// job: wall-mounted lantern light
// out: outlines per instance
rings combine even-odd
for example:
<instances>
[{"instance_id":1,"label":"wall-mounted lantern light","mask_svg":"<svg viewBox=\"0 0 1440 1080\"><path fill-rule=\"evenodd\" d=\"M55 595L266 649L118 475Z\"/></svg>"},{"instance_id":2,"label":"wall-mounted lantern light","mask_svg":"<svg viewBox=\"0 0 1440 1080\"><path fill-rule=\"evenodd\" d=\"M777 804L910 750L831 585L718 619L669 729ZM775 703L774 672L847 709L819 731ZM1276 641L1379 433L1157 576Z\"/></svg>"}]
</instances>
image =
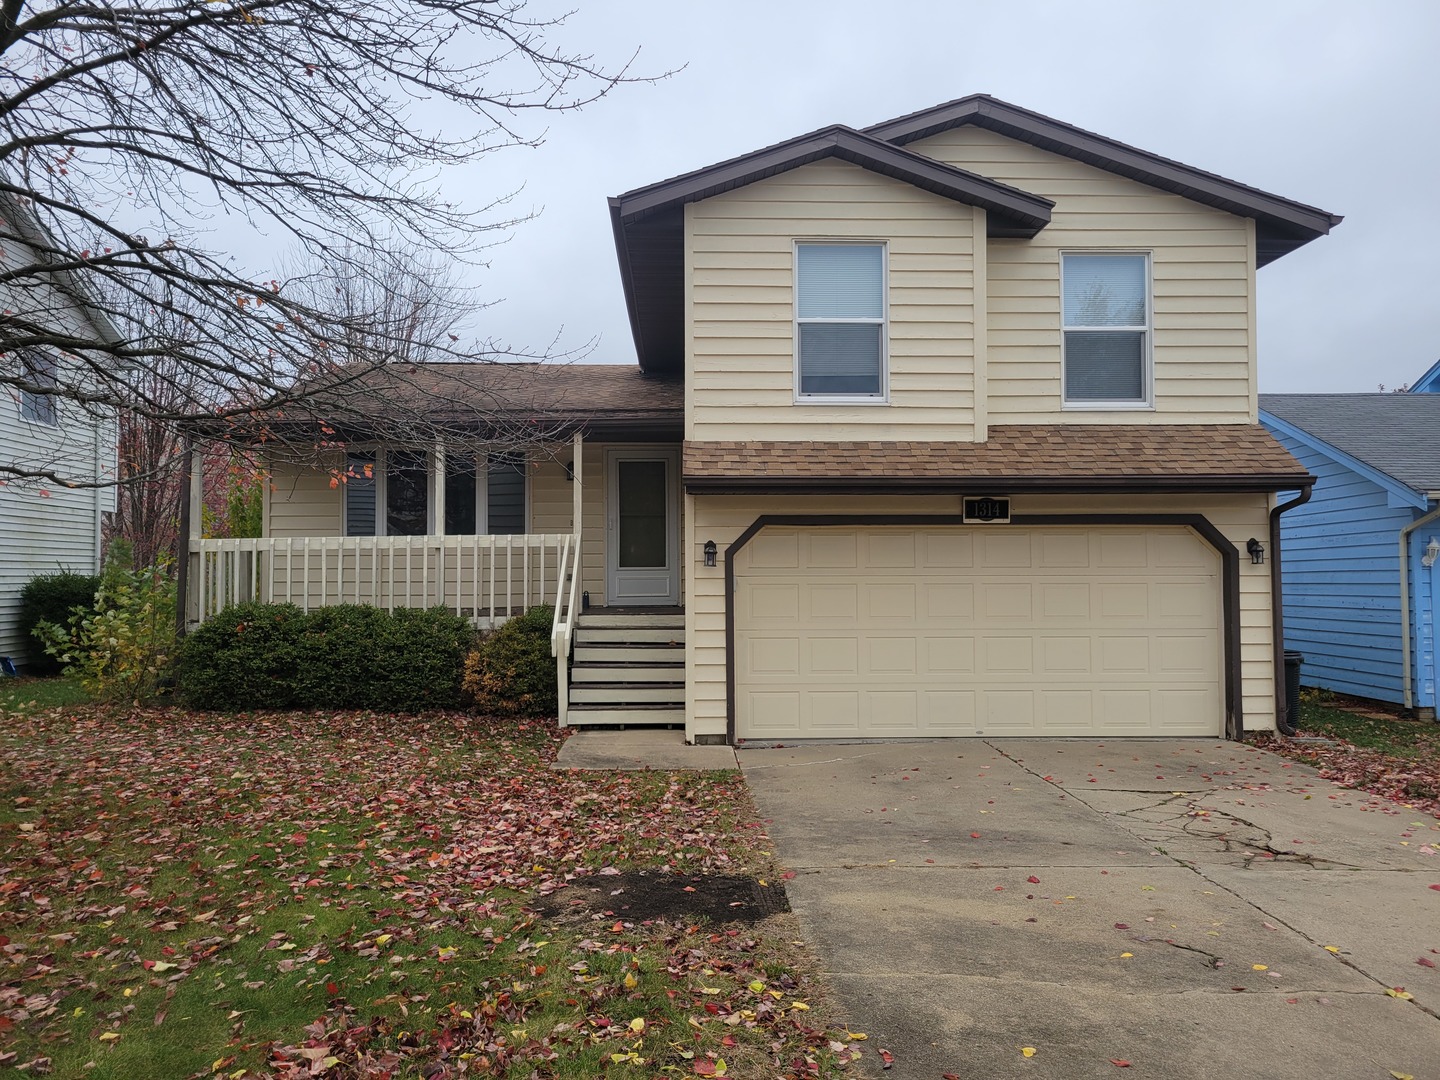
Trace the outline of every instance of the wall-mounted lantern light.
<instances>
[{"instance_id":1,"label":"wall-mounted lantern light","mask_svg":"<svg viewBox=\"0 0 1440 1080\"><path fill-rule=\"evenodd\" d=\"M562 463L562 467L564 471L567 481L573 482L575 478L574 461Z\"/></svg>"},{"instance_id":2,"label":"wall-mounted lantern light","mask_svg":"<svg viewBox=\"0 0 1440 1080\"><path fill-rule=\"evenodd\" d=\"M1440 539L1432 537L1427 546L1422 557L1422 565L1426 568L1431 568L1440 556Z\"/></svg>"},{"instance_id":3,"label":"wall-mounted lantern light","mask_svg":"<svg viewBox=\"0 0 1440 1080\"><path fill-rule=\"evenodd\" d=\"M1251 558L1252 564L1259 565L1264 563L1265 559L1265 549L1263 544L1258 539L1251 537L1246 544L1246 549Z\"/></svg>"},{"instance_id":4,"label":"wall-mounted lantern light","mask_svg":"<svg viewBox=\"0 0 1440 1080\"><path fill-rule=\"evenodd\" d=\"M714 540L707 540L704 545L703 549L704 557L704 565L708 567L712 567L716 566L717 558L717 546Z\"/></svg>"}]
</instances>

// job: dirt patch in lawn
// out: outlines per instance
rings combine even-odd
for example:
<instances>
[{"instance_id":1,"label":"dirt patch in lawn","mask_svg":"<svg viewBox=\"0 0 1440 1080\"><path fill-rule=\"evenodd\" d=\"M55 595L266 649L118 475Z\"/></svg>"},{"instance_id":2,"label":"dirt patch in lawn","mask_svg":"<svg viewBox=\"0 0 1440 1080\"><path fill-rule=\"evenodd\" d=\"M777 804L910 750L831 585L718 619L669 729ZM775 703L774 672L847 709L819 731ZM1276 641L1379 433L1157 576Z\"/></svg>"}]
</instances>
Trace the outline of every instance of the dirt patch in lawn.
<instances>
[{"instance_id":1,"label":"dirt patch in lawn","mask_svg":"<svg viewBox=\"0 0 1440 1080\"><path fill-rule=\"evenodd\" d=\"M666 918L685 922L702 918L718 923L739 923L750 925L769 916L791 910L782 884L746 875L705 874L697 875L659 871L632 871L615 874L602 874L575 882L534 905L536 911L548 918L588 919L594 916L610 916L630 923Z\"/></svg>"}]
</instances>

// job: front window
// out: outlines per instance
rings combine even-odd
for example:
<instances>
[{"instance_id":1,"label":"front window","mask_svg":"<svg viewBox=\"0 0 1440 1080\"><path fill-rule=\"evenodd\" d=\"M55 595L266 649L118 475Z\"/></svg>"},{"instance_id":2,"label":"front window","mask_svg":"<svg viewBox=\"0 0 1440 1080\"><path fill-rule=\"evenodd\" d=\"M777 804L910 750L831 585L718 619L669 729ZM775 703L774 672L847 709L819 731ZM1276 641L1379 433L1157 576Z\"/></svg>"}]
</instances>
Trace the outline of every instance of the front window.
<instances>
[{"instance_id":1,"label":"front window","mask_svg":"<svg viewBox=\"0 0 1440 1080\"><path fill-rule=\"evenodd\" d=\"M24 350L20 355L23 379L39 389L53 391L58 387L58 359L50 354L36 351ZM58 425L57 396L53 393L22 390L20 394L20 413L23 419L36 423L52 426Z\"/></svg>"},{"instance_id":2,"label":"front window","mask_svg":"<svg viewBox=\"0 0 1440 1080\"><path fill-rule=\"evenodd\" d=\"M451 535L516 535L525 533L526 472L523 455L516 453L497 453L480 457L460 456L447 460L446 472L445 533Z\"/></svg>"},{"instance_id":3,"label":"front window","mask_svg":"<svg viewBox=\"0 0 1440 1080\"><path fill-rule=\"evenodd\" d=\"M1066 405L1120 407L1144 406L1150 404L1150 300L1148 255L1133 253L1071 253L1062 255L1064 401Z\"/></svg>"},{"instance_id":4,"label":"front window","mask_svg":"<svg viewBox=\"0 0 1440 1080\"><path fill-rule=\"evenodd\" d=\"M797 367L797 396L801 399L831 399L883 400L886 393L885 246L878 243L800 243L796 245L795 292Z\"/></svg>"}]
</instances>

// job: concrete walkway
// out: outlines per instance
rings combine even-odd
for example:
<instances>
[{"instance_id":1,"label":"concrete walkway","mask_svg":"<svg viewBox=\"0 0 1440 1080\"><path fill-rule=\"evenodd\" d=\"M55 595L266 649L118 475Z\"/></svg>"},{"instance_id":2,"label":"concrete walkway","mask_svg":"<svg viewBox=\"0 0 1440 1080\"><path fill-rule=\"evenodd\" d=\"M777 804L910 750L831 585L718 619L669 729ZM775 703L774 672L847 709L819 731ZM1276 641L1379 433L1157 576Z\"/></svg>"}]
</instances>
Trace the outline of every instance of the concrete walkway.
<instances>
[{"instance_id":1,"label":"concrete walkway","mask_svg":"<svg viewBox=\"0 0 1440 1080\"><path fill-rule=\"evenodd\" d=\"M1206 740L974 740L740 751L738 757L782 862L796 873L786 888L851 1030L864 1032L874 1075L880 1047L894 1054L893 1078L1115 1077L1382 1080L1396 1074L1440 1080L1440 967L1440 936L1440 825L1417 812L1334 787L1303 767L1240 745ZM1412 1000L1386 994L1399 986Z\"/></svg>"},{"instance_id":2,"label":"concrete walkway","mask_svg":"<svg viewBox=\"0 0 1440 1080\"><path fill-rule=\"evenodd\" d=\"M564 742L552 769L625 770L691 770L712 771L738 768L733 747L722 745L686 745L682 731L676 729L629 728L625 729L599 729L576 732Z\"/></svg>"}]
</instances>

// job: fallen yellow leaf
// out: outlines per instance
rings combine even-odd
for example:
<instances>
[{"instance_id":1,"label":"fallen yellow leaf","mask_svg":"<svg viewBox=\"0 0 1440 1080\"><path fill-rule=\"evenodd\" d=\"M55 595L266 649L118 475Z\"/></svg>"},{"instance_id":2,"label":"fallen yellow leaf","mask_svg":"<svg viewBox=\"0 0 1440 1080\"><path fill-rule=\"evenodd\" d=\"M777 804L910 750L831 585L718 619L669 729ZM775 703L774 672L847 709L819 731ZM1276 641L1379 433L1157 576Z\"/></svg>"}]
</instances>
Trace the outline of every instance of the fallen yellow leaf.
<instances>
[{"instance_id":1,"label":"fallen yellow leaf","mask_svg":"<svg viewBox=\"0 0 1440 1080\"><path fill-rule=\"evenodd\" d=\"M1404 1073L1394 1070L1390 1070L1390 1076L1396 1080L1414 1080L1413 1074Z\"/></svg>"},{"instance_id":2,"label":"fallen yellow leaf","mask_svg":"<svg viewBox=\"0 0 1440 1080\"><path fill-rule=\"evenodd\" d=\"M1125 953L1120 954L1120 958L1133 958L1134 953L1127 952L1123 952Z\"/></svg>"},{"instance_id":3,"label":"fallen yellow leaf","mask_svg":"<svg viewBox=\"0 0 1440 1080\"><path fill-rule=\"evenodd\" d=\"M121 1036L115 1032L105 1032L99 1036L99 1040L107 1042L118 1040Z\"/></svg>"},{"instance_id":4,"label":"fallen yellow leaf","mask_svg":"<svg viewBox=\"0 0 1440 1080\"><path fill-rule=\"evenodd\" d=\"M1328 945L1324 947L1325 951L1329 952L1333 954L1339 954L1340 949L1334 946Z\"/></svg>"},{"instance_id":5,"label":"fallen yellow leaf","mask_svg":"<svg viewBox=\"0 0 1440 1080\"><path fill-rule=\"evenodd\" d=\"M868 1039L868 1034L864 1033L852 1032L847 1031L846 1036L847 1040L852 1041L864 1041Z\"/></svg>"},{"instance_id":6,"label":"fallen yellow leaf","mask_svg":"<svg viewBox=\"0 0 1440 1080\"><path fill-rule=\"evenodd\" d=\"M632 971L624 975L623 984L626 989L635 989L638 985L638 980Z\"/></svg>"},{"instance_id":7,"label":"fallen yellow leaf","mask_svg":"<svg viewBox=\"0 0 1440 1080\"><path fill-rule=\"evenodd\" d=\"M630 1022L629 1026L631 1030L637 1033L641 1033L645 1030L646 1024L645 1020L640 1017L636 1017Z\"/></svg>"},{"instance_id":8,"label":"fallen yellow leaf","mask_svg":"<svg viewBox=\"0 0 1440 1080\"><path fill-rule=\"evenodd\" d=\"M1029 1058L1035 1056L1037 1052L1036 1048L1027 1046L1021 1048L1021 1052L1024 1057Z\"/></svg>"},{"instance_id":9,"label":"fallen yellow leaf","mask_svg":"<svg viewBox=\"0 0 1440 1080\"><path fill-rule=\"evenodd\" d=\"M1263 964L1252 964L1252 970L1259 971L1264 971L1268 970L1268 966Z\"/></svg>"},{"instance_id":10,"label":"fallen yellow leaf","mask_svg":"<svg viewBox=\"0 0 1440 1080\"><path fill-rule=\"evenodd\" d=\"M1413 995L1401 989L1395 988L1386 988L1386 994L1392 997L1404 1000L1413 1000Z\"/></svg>"},{"instance_id":11,"label":"fallen yellow leaf","mask_svg":"<svg viewBox=\"0 0 1440 1080\"><path fill-rule=\"evenodd\" d=\"M752 980L748 985L750 990L756 993L764 992L765 986L764 981L758 980Z\"/></svg>"}]
</instances>

